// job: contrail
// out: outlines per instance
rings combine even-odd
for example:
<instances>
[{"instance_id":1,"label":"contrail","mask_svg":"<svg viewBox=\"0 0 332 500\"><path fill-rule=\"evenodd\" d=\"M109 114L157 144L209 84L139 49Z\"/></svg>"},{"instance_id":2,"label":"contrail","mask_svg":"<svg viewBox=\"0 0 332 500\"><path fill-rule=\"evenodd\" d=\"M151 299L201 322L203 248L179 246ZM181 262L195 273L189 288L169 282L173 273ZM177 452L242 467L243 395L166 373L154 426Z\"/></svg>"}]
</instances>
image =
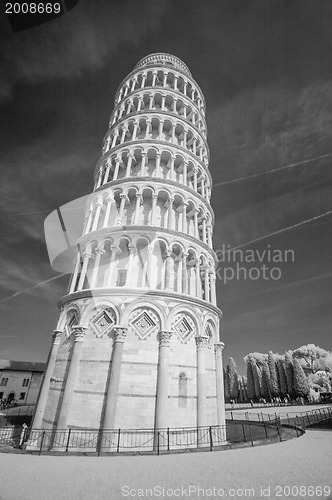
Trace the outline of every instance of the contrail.
<instances>
[{"instance_id":1,"label":"contrail","mask_svg":"<svg viewBox=\"0 0 332 500\"><path fill-rule=\"evenodd\" d=\"M328 154L306 160L296 163L287 165L279 168L274 169L264 172L238 178L232 180L219 183L213 185L215 186L212 187L216 187L229 184L256 177L269 174L275 172L290 168L307 163L320 159L332 156L332 152Z\"/></svg>"},{"instance_id":2,"label":"contrail","mask_svg":"<svg viewBox=\"0 0 332 500\"><path fill-rule=\"evenodd\" d=\"M257 238L244 243L224 251L223 253L238 249L248 245L252 243L266 239L277 234L283 233L283 232L300 226L306 224L310 222L324 217L332 214L332 210L330 210L322 214L318 215L285 228L280 229L276 231Z\"/></svg>"},{"instance_id":3,"label":"contrail","mask_svg":"<svg viewBox=\"0 0 332 500\"><path fill-rule=\"evenodd\" d=\"M62 277L68 274L69 273L64 273L44 281L38 283L33 286L19 291L10 296L6 297L0 301L0 303L2 303L6 301L16 297L22 294L30 291L38 287L57 279Z\"/></svg>"}]
</instances>

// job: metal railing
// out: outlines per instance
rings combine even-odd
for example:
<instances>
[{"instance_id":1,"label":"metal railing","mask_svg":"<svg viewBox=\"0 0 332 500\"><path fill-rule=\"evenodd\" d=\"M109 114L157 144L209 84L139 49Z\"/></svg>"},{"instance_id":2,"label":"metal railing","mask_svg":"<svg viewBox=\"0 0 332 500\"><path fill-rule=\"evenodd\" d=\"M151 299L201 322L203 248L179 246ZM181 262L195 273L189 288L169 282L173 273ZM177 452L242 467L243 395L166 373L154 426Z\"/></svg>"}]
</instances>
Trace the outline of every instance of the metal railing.
<instances>
[{"instance_id":1,"label":"metal railing","mask_svg":"<svg viewBox=\"0 0 332 500\"><path fill-rule=\"evenodd\" d=\"M325 407L312 410L292 412L286 412L288 411L281 412L279 411L273 414L271 413L257 412L240 412L235 410L230 412L229 414L232 421L245 420L264 422L268 422L278 417L282 424L287 424L291 426L298 426L306 428L319 423L330 420L332 419L332 406Z\"/></svg>"},{"instance_id":2,"label":"metal railing","mask_svg":"<svg viewBox=\"0 0 332 500\"><path fill-rule=\"evenodd\" d=\"M107 430L85 429L74 429L70 428L65 430L26 429L24 437L24 448L30 452L44 453L57 452L68 453L117 454L121 453L138 454L155 454L184 451L224 449L228 448L259 445L268 442L280 441L303 434L305 428L332 419L332 407L325 408L291 414L286 412L273 415L266 413L243 413L243 418L237 411L237 419L227 420L227 425L183 428L147 429L117 429ZM0 427L0 445L17 447L22 439L22 428L17 426Z\"/></svg>"}]
</instances>

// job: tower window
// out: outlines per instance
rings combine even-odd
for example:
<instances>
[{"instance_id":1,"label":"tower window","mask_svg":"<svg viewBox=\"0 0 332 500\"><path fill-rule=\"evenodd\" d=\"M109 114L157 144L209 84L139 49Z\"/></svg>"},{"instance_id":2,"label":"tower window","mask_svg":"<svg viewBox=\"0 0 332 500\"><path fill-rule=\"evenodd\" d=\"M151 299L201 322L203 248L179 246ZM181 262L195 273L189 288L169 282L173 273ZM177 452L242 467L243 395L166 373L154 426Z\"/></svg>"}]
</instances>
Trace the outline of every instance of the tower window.
<instances>
[{"instance_id":1,"label":"tower window","mask_svg":"<svg viewBox=\"0 0 332 500\"><path fill-rule=\"evenodd\" d=\"M28 387L30 379L29 378L26 378L23 380L22 387Z\"/></svg>"}]
</instances>

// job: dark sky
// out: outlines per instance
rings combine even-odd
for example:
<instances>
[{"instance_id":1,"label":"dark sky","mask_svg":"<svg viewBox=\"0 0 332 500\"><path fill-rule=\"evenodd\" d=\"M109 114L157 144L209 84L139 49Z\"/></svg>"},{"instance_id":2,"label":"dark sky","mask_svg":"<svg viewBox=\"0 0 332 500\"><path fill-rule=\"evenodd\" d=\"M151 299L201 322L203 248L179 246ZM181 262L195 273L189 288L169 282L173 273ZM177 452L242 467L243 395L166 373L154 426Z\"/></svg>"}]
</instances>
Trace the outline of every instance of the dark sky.
<instances>
[{"instance_id":1,"label":"dark sky","mask_svg":"<svg viewBox=\"0 0 332 500\"><path fill-rule=\"evenodd\" d=\"M226 283L217 279L218 303L223 312L222 333L226 345L225 358L233 355L241 371L244 365L242 357L250 352L282 352L312 342L331 351L332 287L331 242L332 214L314 218L331 210L332 152L332 5L330 1L291 1L157 0L81 1L69 13L46 24L13 34L5 16L0 16L0 101L1 139L0 158L1 172L0 311L1 315L0 358L45 361L50 344L50 335L58 319L57 301L65 292L68 276L35 286L58 275L50 266L45 243L44 222L47 215L58 207L92 191L94 167L101 153L102 140L107 129L117 87L143 56L155 52L168 52L180 57L188 66L206 97L209 148L211 156L210 169L214 182L212 202L216 217L214 236L214 250L243 245L242 251L293 250L295 260L282 263L256 260L245 265L247 271L263 266L280 268L280 279L264 279L261 269L258 279L233 279ZM223 272L222 264L236 271L237 262L220 264L219 277Z\"/></svg>"}]
</instances>

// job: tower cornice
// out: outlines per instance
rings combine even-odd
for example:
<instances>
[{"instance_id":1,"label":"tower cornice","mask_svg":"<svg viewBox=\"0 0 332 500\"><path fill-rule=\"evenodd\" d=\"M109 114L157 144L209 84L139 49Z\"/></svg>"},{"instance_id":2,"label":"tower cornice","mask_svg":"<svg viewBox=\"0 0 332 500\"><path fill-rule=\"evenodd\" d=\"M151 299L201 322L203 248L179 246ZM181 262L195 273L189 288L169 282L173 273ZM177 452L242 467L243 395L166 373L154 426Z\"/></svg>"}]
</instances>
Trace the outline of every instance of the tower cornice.
<instances>
[{"instance_id":1,"label":"tower cornice","mask_svg":"<svg viewBox=\"0 0 332 500\"><path fill-rule=\"evenodd\" d=\"M178 293L173 291L157 290L149 290L145 288L140 289L127 287L115 288L103 288L87 289L68 294L62 297L57 304L59 309L63 307L66 303L89 297L102 297L106 296L116 298L123 296L124 299L137 296L141 299L145 297L150 298L156 298L158 299L163 298L177 301L184 304L191 304L202 307L218 315L219 319L221 319L223 313L217 306L192 296Z\"/></svg>"},{"instance_id":2,"label":"tower cornice","mask_svg":"<svg viewBox=\"0 0 332 500\"><path fill-rule=\"evenodd\" d=\"M217 256L213 249L210 248L209 245L199 240L192 236L182 233L178 231L151 225L148 226L144 225L122 225L120 226L116 226L112 228L106 228L98 229L83 236L79 239L77 243L79 247L87 245L90 241L97 241L108 236L113 237L119 235L125 236L133 233L142 235L151 233L161 238L163 234L166 235L171 236L175 239L186 241L196 247L206 251L212 257L215 262L217 262Z\"/></svg>"}]
</instances>

